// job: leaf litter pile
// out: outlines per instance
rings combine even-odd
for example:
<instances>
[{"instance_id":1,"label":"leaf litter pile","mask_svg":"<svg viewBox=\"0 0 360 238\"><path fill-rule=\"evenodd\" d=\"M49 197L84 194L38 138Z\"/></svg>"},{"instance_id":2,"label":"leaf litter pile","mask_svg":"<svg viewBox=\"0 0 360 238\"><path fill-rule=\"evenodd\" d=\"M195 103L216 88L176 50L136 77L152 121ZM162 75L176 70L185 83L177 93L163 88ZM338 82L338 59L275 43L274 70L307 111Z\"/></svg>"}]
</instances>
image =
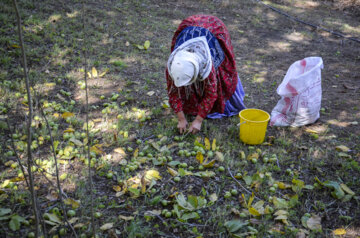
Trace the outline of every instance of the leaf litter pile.
<instances>
[{"instance_id":1,"label":"leaf litter pile","mask_svg":"<svg viewBox=\"0 0 360 238\"><path fill-rule=\"evenodd\" d=\"M43 66L38 72L30 71L31 77L40 79L31 91L42 97L36 97L31 148L34 156L34 163L30 169L34 172L35 186L42 223L48 237L74 237L73 228L79 237L91 237L91 197L88 188L88 165L93 170L93 206L97 237L355 237L360 234L359 184L360 156L359 138L354 134L333 129L332 125L342 123L335 120L302 128L268 128L268 136L263 144L256 146L249 146L239 142L237 125L238 117L219 121L204 121L201 133L197 135L177 135L176 120L172 115L165 89L158 90L152 83L163 75L153 73L164 69L162 64L156 65L157 61L165 62L164 53L159 60L158 51L167 50L170 36L162 42L148 34L124 39L122 50L132 57L121 57L113 52L113 45L107 53L111 59L107 62L92 59L90 69L87 75L91 102L88 140L84 112L84 98L86 85L83 76L85 72L80 59L71 53L79 50L77 42L66 45L67 49L62 52L59 48L68 42L64 33L56 34L52 27L79 26L80 19L73 20L70 13L64 26L55 26L60 17L56 14L49 16L49 22L40 24L38 19L28 12L25 31L28 37L32 37L35 50L29 52L29 58L40 61ZM0 43L5 45L7 50L0 60L9 73L0 72L0 92L5 98L0 104L1 161L0 194L0 237L34 237L34 218L30 205L30 196L25 179L28 175L26 166L27 148L26 121L28 102L23 83L9 78L21 78L21 69L8 60L20 55L19 46L15 39L3 37ZM50 42L56 41L53 55L44 57L39 52L44 52L35 43L42 40L39 35ZM56 184L55 158L51 153L51 135L53 139L63 197L64 211ZM149 73L145 75L128 65L138 60ZM122 33L118 34L117 25L109 20L110 27L115 27L113 37L124 37ZM74 35L79 29L61 28L61 32ZM158 30L170 35L168 25L159 25ZM346 122L345 127L358 128L358 121ZM330 115L330 108L321 108L322 118ZM10 32L9 22L5 20L1 14L4 23L4 32ZM136 29L132 21L121 20ZM134 8L138 10L145 6L134 4ZM144 21L137 24L145 24L144 28L151 25ZM90 151L90 161L86 156L88 147ZM44 62L49 56L54 63ZM116 86L120 81L125 84L121 88ZM8 0L5 10L12 8ZM257 18L251 24L260 24ZM131 79L118 78L119 73L123 76ZM104 25L95 25L101 30ZM138 77L141 82L131 80ZM44 27L51 33L45 34ZM251 83L244 80L246 87ZM42 115L43 111L49 126Z\"/></svg>"}]
</instances>

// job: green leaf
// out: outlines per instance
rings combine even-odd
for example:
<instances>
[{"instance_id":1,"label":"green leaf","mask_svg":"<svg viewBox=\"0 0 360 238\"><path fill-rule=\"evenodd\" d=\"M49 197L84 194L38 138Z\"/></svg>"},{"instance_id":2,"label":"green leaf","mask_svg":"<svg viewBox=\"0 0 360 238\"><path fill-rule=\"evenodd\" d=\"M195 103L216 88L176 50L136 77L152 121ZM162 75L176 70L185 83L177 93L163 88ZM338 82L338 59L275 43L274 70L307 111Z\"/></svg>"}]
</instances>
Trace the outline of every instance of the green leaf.
<instances>
[{"instance_id":1,"label":"green leaf","mask_svg":"<svg viewBox=\"0 0 360 238\"><path fill-rule=\"evenodd\" d=\"M199 142L200 141L195 140L194 143L195 146L198 146L204 149L206 149L204 145Z\"/></svg>"},{"instance_id":2,"label":"green leaf","mask_svg":"<svg viewBox=\"0 0 360 238\"><path fill-rule=\"evenodd\" d=\"M234 233L241 229L243 227L248 225L250 223L246 222L248 221L244 222L240 220L231 220L226 222L224 223L226 224L224 224L226 228L230 233Z\"/></svg>"},{"instance_id":3,"label":"green leaf","mask_svg":"<svg viewBox=\"0 0 360 238\"><path fill-rule=\"evenodd\" d=\"M140 195L140 190L135 188L128 188L128 189L133 195L137 197L138 196Z\"/></svg>"},{"instance_id":4,"label":"green leaf","mask_svg":"<svg viewBox=\"0 0 360 238\"><path fill-rule=\"evenodd\" d=\"M174 210L178 218L181 218L181 213L179 209L179 207L176 203L173 207L174 207Z\"/></svg>"},{"instance_id":5,"label":"green leaf","mask_svg":"<svg viewBox=\"0 0 360 238\"><path fill-rule=\"evenodd\" d=\"M305 187L304 188L309 190L313 190L314 188L314 186L310 185L305 185Z\"/></svg>"},{"instance_id":6,"label":"green leaf","mask_svg":"<svg viewBox=\"0 0 360 238\"><path fill-rule=\"evenodd\" d=\"M276 209L287 209L289 206L287 201L281 198L273 197L273 203Z\"/></svg>"},{"instance_id":7,"label":"green leaf","mask_svg":"<svg viewBox=\"0 0 360 238\"><path fill-rule=\"evenodd\" d=\"M58 141L54 141L54 149L56 150L60 142Z\"/></svg>"},{"instance_id":8,"label":"green leaf","mask_svg":"<svg viewBox=\"0 0 360 238\"><path fill-rule=\"evenodd\" d=\"M5 215L11 213L11 209L7 208L0 208L0 217Z\"/></svg>"},{"instance_id":9,"label":"green leaf","mask_svg":"<svg viewBox=\"0 0 360 238\"><path fill-rule=\"evenodd\" d=\"M139 45L135 44L136 47L141 50L145 49L143 45Z\"/></svg>"},{"instance_id":10,"label":"green leaf","mask_svg":"<svg viewBox=\"0 0 360 238\"><path fill-rule=\"evenodd\" d=\"M196 219L200 218L199 214L196 212L193 212L189 213L185 213L185 214L181 216L181 219L186 221L187 220L192 219Z\"/></svg>"},{"instance_id":11,"label":"green leaf","mask_svg":"<svg viewBox=\"0 0 360 238\"><path fill-rule=\"evenodd\" d=\"M293 196L292 196L288 203L289 207L290 208L295 207L298 203L298 195L296 194Z\"/></svg>"},{"instance_id":12,"label":"green leaf","mask_svg":"<svg viewBox=\"0 0 360 238\"><path fill-rule=\"evenodd\" d=\"M82 146L83 144L81 141L73 137L68 141L70 141L76 145L78 146Z\"/></svg>"},{"instance_id":13,"label":"green leaf","mask_svg":"<svg viewBox=\"0 0 360 238\"><path fill-rule=\"evenodd\" d=\"M20 224L19 220L15 219L12 218L9 223L9 227L12 231L16 231L20 229Z\"/></svg>"},{"instance_id":14,"label":"green leaf","mask_svg":"<svg viewBox=\"0 0 360 238\"><path fill-rule=\"evenodd\" d=\"M172 161L168 163L166 164L171 167L175 167L180 164L180 161L175 160L173 161Z\"/></svg>"},{"instance_id":15,"label":"green leaf","mask_svg":"<svg viewBox=\"0 0 360 238\"><path fill-rule=\"evenodd\" d=\"M344 191L341 188L340 184L334 181L326 181L322 184L325 186L329 188L331 188L335 190L332 192L331 193L332 196L338 199L340 199L344 197L345 195Z\"/></svg>"},{"instance_id":16,"label":"green leaf","mask_svg":"<svg viewBox=\"0 0 360 238\"><path fill-rule=\"evenodd\" d=\"M202 171L194 173L194 175L200 177L204 177L208 178L213 177L216 175L214 171L210 171L206 170L207 171Z\"/></svg>"},{"instance_id":17,"label":"green leaf","mask_svg":"<svg viewBox=\"0 0 360 238\"><path fill-rule=\"evenodd\" d=\"M353 196L354 195L347 194L342 198L342 202L347 202L351 200Z\"/></svg>"},{"instance_id":18,"label":"green leaf","mask_svg":"<svg viewBox=\"0 0 360 238\"><path fill-rule=\"evenodd\" d=\"M198 198L197 196L189 195L188 194L188 198L187 200L190 205L195 209L198 209Z\"/></svg>"},{"instance_id":19,"label":"green leaf","mask_svg":"<svg viewBox=\"0 0 360 238\"><path fill-rule=\"evenodd\" d=\"M179 175L181 176L185 176L186 174L185 170L183 168L179 168L178 171Z\"/></svg>"},{"instance_id":20,"label":"green leaf","mask_svg":"<svg viewBox=\"0 0 360 238\"><path fill-rule=\"evenodd\" d=\"M307 225L307 221L309 220L310 216L310 214L306 214L301 217L301 221L302 225L306 228L308 228Z\"/></svg>"},{"instance_id":21,"label":"green leaf","mask_svg":"<svg viewBox=\"0 0 360 238\"><path fill-rule=\"evenodd\" d=\"M178 204L180 208L191 211L194 210L194 207L189 204L186 200L185 196L181 193L182 194L179 194L176 198Z\"/></svg>"},{"instance_id":22,"label":"green leaf","mask_svg":"<svg viewBox=\"0 0 360 238\"><path fill-rule=\"evenodd\" d=\"M247 175L243 177L244 182L245 180L246 185L249 185L247 186L251 185L252 181L252 177Z\"/></svg>"},{"instance_id":23,"label":"green leaf","mask_svg":"<svg viewBox=\"0 0 360 238\"><path fill-rule=\"evenodd\" d=\"M276 220L287 220L288 216L287 218L287 215L280 215L274 218Z\"/></svg>"},{"instance_id":24,"label":"green leaf","mask_svg":"<svg viewBox=\"0 0 360 238\"><path fill-rule=\"evenodd\" d=\"M303 188L305 187L305 185L304 181L295 179L292 180L293 185L292 186L292 190L296 193L300 193Z\"/></svg>"},{"instance_id":25,"label":"green leaf","mask_svg":"<svg viewBox=\"0 0 360 238\"><path fill-rule=\"evenodd\" d=\"M144 49L147 50L150 46L150 41L146 40L144 44Z\"/></svg>"},{"instance_id":26,"label":"green leaf","mask_svg":"<svg viewBox=\"0 0 360 238\"><path fill-rule=\"evenodd\" d=\"M51 213L44 213L44 215L43 216L47 218L47 220L51 221L52 222L57 224L61 224L62 222L59 217L55 214Z\"/></svg>"},{"instance_id":27,"label":"green leaf","mask_svg":"<svg viewBox=\"0 0 360 238\"><path fill-rule=\"evenodd\" d=\"M163 163L163 161L159 161L155 158L153 158L152 161L153 165L162 165Z\"/></svg>"},{"instance_id":28,"label":"green leaf","mask_svg":"<svg viewBox=\"0 0 360 238\"><path fill-rule=\"evenodd\" d=\"M207 200L205 198L201 197L197 197L198 203L198 209L205 207L207 204Z\"/></svg>"},{"instance_id":29,"label":"green leaf","mask_svg":"<svg viewBox=\"0 0 360 238\"><path fill-rule=\"evenodd\" d=\"M9 219L13 216L10 215L8 216L2 216L0 217L0 221Z\"/></svg>"},{"instance_id":30,"label":"green leaf","mask_svg":"<svg viewBox=\"0 0 360 238\"><path fill-rule=\"evenodd\" d=\"M20 223L25 221L26 220L22 217L17 215L13 215L11 218L10 223L9 221L9 226L12 231L16 231L20 229L21 224Z\"/></svg>"}]
</instances>

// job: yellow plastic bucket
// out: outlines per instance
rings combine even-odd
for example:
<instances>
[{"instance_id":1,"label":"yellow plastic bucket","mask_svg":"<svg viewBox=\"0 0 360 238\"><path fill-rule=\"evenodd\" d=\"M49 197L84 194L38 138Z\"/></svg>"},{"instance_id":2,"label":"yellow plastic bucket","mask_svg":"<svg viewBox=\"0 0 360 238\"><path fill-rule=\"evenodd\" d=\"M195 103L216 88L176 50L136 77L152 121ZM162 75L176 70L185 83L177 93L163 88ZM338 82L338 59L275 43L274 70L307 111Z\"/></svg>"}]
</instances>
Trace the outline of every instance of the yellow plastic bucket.
<instances>
[{"instance_id":1,"label":"yellow plastic bucket","mask_svg":"<svg viewBox=\"0 0 360 238\"><path fill-rule=\"evenodd\" d=\"M240 111L239 115L240 119L240 133L239 131L240 140L245 143L253 145L260 144L264 141L267 128L267 125L270 118L270 115L266 112L262 110L258 109L245 109L241 111Z\"/></svg>"}]
</instances>

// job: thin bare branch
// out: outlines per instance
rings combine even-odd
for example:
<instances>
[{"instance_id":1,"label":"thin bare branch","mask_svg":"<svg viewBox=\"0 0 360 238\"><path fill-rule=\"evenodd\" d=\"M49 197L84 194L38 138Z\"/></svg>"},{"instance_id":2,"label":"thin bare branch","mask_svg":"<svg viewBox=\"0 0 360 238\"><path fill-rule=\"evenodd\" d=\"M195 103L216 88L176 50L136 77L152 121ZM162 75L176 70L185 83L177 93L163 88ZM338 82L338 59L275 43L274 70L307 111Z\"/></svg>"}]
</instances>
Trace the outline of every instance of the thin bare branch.
<instances>
[{"instance_id":1,"label":"thin bare branch","mask_svg":"<svg viewBox=\"0 0 360 238\"><path fill-rule=\"evenodd\" d=\"M42 107L40 103L39 105L39 109L43 118L44 118L48 132L50 136L50 144L52 151L55 163L56 176L58 193L59 193L59 198L61 206L64 216L65 222L70 228L75 236L76 237L78 237L76 232L72 225L69 223L63 200L63 192L61 188L59 176L58 164L57 162L56 151L54 146L54 142L49 123L46 117ZM38 96L36 92L35 91L35 95Z\"/></svg>"},{"instance_id":2,"label":"thin bare branch","mask_svg":"<svg viewBox=\"0 0 360 238\"><path fill-rule=\"evenodd\" d=\"M91 163L90 152L90 148L91 142L90 144L89 127L89 110L88 93L87 72L88 74L87 65L87 38L85 32L86 29L85 24L85 1L83 1L82 4L82 15L83 31L84 47L83 45L84 65L84 79L85 83L86 103L86 135L88 143L87 144L87 148L88 170L88 184L90 199L90 210L91 214L92 232L95 237L96 235L96 231L94 215L93 194L93 185L92 178Z\"/></svg>"},{"instance_id":3,"label":"thin bare branch","mask_svg":"<svg viewBox=\"0 0 360 238\"><path fill-rule=\"evenodd\" d=\"M13 0L14 7L16 12L18 32L21 49L22 55L22 61L27 93L29 109L27 128L27 151L28 159L27 163L29 178L29 185L30 185L29 189L31 193L31 200L34 214L35 218L35 236L39 238L39 218L36 199L36 193L34 187L34 182L33 175L31 170L32 160L32 153L31 149L32 137L32 131L31 126L32 122L33 110L32 100L30 88L30 84L28 74L26 57L21 27L21 19L18 8L17 1Z\"/></svg>"},{"instance_id":4,"label":"thin bare branch","mask_svg":"<svg viewBox=\"0 0 360 238\"><path fill-rule=\"evenodd\" d=\"M17 160L19 166L23 174L27 187L30 187L29 182L27 178L25 173L24 166L23 166L19 156L16 150L15 144L13 139L12 136L11 136L10 137L11 142L11 146ZM8 117L6 118L8 127L10 132L10 135L11 135L13 134L10 123Z\"/></svg>"}]
</instances>

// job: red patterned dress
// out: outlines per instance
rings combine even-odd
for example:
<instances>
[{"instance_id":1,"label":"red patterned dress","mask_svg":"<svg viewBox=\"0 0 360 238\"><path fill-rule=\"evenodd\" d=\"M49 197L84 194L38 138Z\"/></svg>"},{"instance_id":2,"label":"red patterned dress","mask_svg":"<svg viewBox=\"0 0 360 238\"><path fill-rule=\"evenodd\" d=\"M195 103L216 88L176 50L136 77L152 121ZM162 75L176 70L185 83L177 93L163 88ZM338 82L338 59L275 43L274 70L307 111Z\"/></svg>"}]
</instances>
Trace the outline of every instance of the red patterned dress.
<instances>
[{"instance_id":1,"label":"red patterned dress","mask_svg":"<svg viewBox=\"0 0 360 238\"><path fill-rule=\"evenodd\" d=\"M202 87L196 87L192 85L186 87L190 87L190 91L184 87L177 88L168 73L168 69L166 69L166 75L169 100L170 105L176 114L182 110L185 114L198 115L204 118L211 113L224 113L225 105L226 101L233 95L236 89L238 81L238 76L235 63L234 55L229 33L223 22L215 16L203 15L195 15L187 18L182 21L175 33L172 40L171 52L174 50L183 32L192 27L206 30L211 33L216 39L222 50L222 54L221 63L218 65L213 61L212 69L208 77L201 82ZM199 88L201 88L201 92L199 92Z\"/></svg>"}]
</instances>

